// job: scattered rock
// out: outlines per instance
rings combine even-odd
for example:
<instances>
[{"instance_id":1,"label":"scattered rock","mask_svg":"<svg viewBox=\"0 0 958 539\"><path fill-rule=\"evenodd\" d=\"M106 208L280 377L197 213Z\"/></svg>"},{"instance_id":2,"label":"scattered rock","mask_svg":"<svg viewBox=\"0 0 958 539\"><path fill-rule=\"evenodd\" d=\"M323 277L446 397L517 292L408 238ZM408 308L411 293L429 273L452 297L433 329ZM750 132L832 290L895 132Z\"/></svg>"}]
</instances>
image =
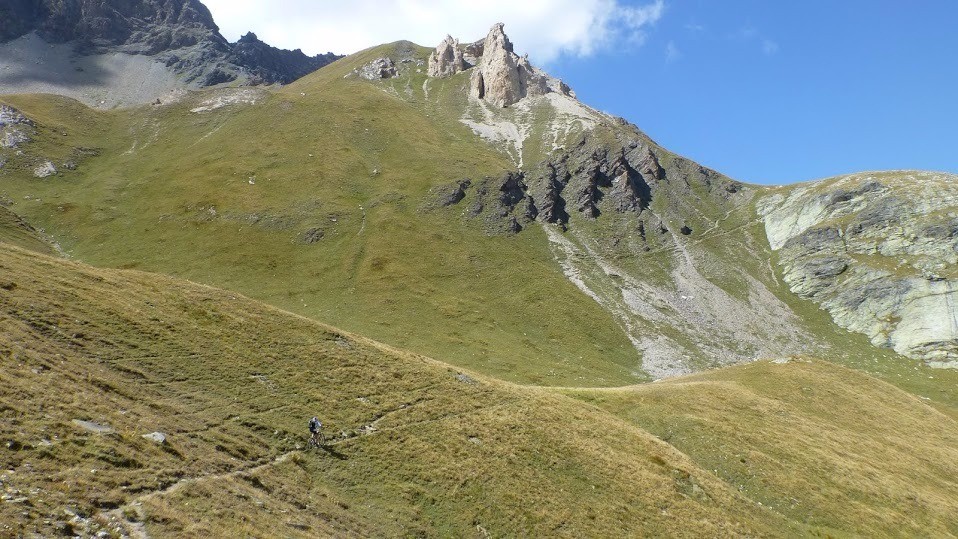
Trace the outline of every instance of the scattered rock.
<instances>
[{"instance_id":1,"label":"scattered rock","mask_svg":"<svg viewBox=\"0 0 958 539\"><path fill-rule=\"evenodd\" d=\"M467 189L472 185L471 179L464 179L458 181L451 185L443 186L436 189L438 202L440 206L447 207L459 203L465 198Z\"/></svg>"},{"instance_id":2,"label":"scattered rock","mask_svg":"<svg viewBox=\"0 0 958 539\"><path fill-rule=\"evenodd\" d=\"M320 228L311 228L303 234L303 242L307 244L314 244L322 240L325 235L325 231Z\"/></svg>"},{"instance_id":3,"label":"scattered rock","mask_svg":"<svg viewBox=\"0 0 958 539\"><path fill-rule=\"evenodd\" d=\"M166 442L166 434L159 432L153 432L151 433L142 435L142 438L147 439L145 440L151 441L160 445L164 445Z\"/></svg>"},{"instance_id":4,"label":"scattered rock","mask_svg":"<svg viewBox=\"0 0 958 539\"><path fill-rule=\"evenodd\" d=\"M190 112L195 113L204 113L219 109L227 106L241 104L256 105L258 101L266 97L267 93L259 89L245 88L232 88L217 91L214 96L203 101L196 107L191 109Z\"/></svg>"},{"instance_id":5,"label":"scattered rock","mask_svg":"<svg viewBox=\"0 0 958 539\"><path fill-rule=\"evenodd\" d=\"M466 374L460 372L454 377L459 381L467 384L474 385L478 383L475 379Z\"/></svg>"},{"instance_id":6,"label":"scattered rock","mask_svg":"<svg viewBox=\"0 0 958 539\"><path fill-rule=\"evenodd\" d=\"M35 132L35 125L33 121L29 119L16 109L6 105L0 105L0 148L15 149L24 143L30 142L32 136Z\"/></svg>"},{"instance_id":7,"label":"scattered rock","mask_svg":"<svg viewBox=\"0 0 958 539\"><path fill-rule=\"evenodd\" d=\"M0 147L10 149L18 148L22 144L32 141L30 137L24 130L15 128L4 128L2 134L0 137Z\"/></svg>"},{"instance_id":8,"label":"scattered rock","mask_svg":"<svg viewBox=\"0 0 958 539\"><path fill-rule=\"evenodd\" d=\"M33 127L35 123L22 114L19 110L7 105L0 104L0 128L16 125L27 125Z\"/></svg>"}]
</instances>

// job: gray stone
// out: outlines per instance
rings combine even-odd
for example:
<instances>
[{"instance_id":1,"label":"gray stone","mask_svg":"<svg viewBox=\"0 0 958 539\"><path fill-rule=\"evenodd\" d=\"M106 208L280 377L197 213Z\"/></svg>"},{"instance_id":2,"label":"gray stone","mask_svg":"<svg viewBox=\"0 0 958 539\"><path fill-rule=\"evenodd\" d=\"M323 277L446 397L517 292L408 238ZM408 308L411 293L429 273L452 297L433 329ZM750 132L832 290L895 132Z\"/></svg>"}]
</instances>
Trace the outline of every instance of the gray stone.
<instances>
[{"instance_id":1,"label":"gray stone","mask_svg":"<svg viewBox=\"0 0 958 539\"><path fill-rule=\"evenodd\" d=\"M113 433L114 429L107 425L86 420L72 419L73 424L85 430L99 434L106 434Z\"/></svg>"},{"instance_id":2,"label":"gray stone","mask_svg":"<svg viewBox=\"0 0 958 539\"><path fill-rule=\"evenodd\" d=\"M475 379L463 373L459 373L456 375L456 379L461 382L472 385L479 383Z\"/></svg>"},{"instance_id":3,"label":"gray stone","mask_svg":"<svg viewBox=\"0 0 958 539\"><path fill-rule=\"evenodd\" d=\"M152 433L141 435L145 439L151 441L160 445L164 445L166 442L166 434L159 432L152 432Z\"/></svg>"},{"instance_id":4,"label":"gray stone","mask_svg":"<svg viewBox=\"0 0 958 539\"><path fill-rule=\"evenodd\" d=\"M958 367L958 281L953 270L958 261L958 220L953 216L958 210L958 176L904 171L877 175L866 173L798 186L786 195L772 195L758 202L770 243L778 252L785 280L794 293L817 300L840 327L867 335L874 345L891 348L899 353L941 367Z\"/></svg>"},{"instance_id":5,"label":"gray stone","mask_svg":"<svg viewBox=\"0 0 958 539\"><path fill-rule=\"evenodd\" d=\"M38 178L46 178L53 175L57 174L57 170L54 164L50 161L45 161L39 165L34 168L34 176Z\"/></svg>"}]
</instances>

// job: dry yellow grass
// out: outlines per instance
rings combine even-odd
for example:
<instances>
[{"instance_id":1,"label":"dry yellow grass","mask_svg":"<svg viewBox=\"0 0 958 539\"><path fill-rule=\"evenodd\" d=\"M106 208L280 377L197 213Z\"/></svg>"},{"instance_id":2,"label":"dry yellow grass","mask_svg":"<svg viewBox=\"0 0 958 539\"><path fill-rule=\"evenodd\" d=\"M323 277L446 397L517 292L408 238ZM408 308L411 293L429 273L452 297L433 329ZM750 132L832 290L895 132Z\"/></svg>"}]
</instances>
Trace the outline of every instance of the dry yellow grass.
<instances>
[{"instance_id":1,"label":"dry yellow grass","mask_svg":"<svg viewBox=\"0 0 958 539\"><path fill-rule=\"evenodd\" d=\"M72 526L136 528L125 520L138 520L151 536L313 536L317 534L394 536L545 535L584 536L655 534L682 535L773 535L787 524L780 516L761 508L663 442L631 424L568 397L489 380L461 381L455 369L422 357L400 353L227 292L150 274L97 269L0 245L0 270L10 284L0 291L0 418L0 437L10 443L2 454L2 487L17 501L0 504L0 534L51 534ZM306 419L315 413L325 419L334 443L328 452L300 452ZM113 433L95 434L75 426L74 418L111 426ZM161 447L140 437L155 430L167 433L169 443ZM71 526L65 509L81 515Z\"/></svg>"},{"instance_id":2,"label":"dry yellow grass","mask_svg":"<svg viewBox=\"0 0 958 539\"><path fill-rule=\"evenodd\" d=\"M862 373L817 360L795 358L786 363L762 362L639 387L617 390L577 390L572 393L661 437L752 499L793 520L841 535L875 536L958 536L958 422L922 399Z\"/></svg>"},{"instance_id":3,"label":"dry yellow grass","mask_svg":"<svg viewBox=\"0 0 958 539\"><path fill-rule=\"evenodd\" d=\"M956 535L957 422L909 394L861 373L821 362L761 363L633 388L558 390L517 386L459 371L435 360L405 353L228 292L147 273L95 269L0 243L0 438L7 443L2 453L0 535L73 532L147 533L153 537L210 536L635 536ZM327 451L302 451L306 418L321 415L332 441ZM75 418L110 426L112 433L96 434L77 427ZM152 430L167 433L169 443L161 446L141 438Z\"/></svg>"}]
</instances>

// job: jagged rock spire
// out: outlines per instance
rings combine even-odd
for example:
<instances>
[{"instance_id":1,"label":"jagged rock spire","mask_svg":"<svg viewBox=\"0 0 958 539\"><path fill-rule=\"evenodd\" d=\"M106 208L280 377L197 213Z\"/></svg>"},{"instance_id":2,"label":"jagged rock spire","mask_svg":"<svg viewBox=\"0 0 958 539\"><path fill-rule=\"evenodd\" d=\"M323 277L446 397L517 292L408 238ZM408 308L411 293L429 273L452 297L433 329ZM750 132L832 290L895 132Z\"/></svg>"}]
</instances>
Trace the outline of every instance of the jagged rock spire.
<instances>
[{"instance_id":1,"label":"jagged rock spire","mask_svg":"<svg viewBox=\"0 0 958 539\"><path fill-rule=\"evenodd\" d=\"M470 62L475 61L476 65L471 72L470 95L499 107L509 107L525 97L543 95L552 92L574 97L574 94L568 86L531 65L527 57L519 57L514 51L513 45L504 31L504 23L494 24L485 39L462 48L458 41L448 35L430 56L427 74L432 77L447 77L471 68Z\"/></svg>"},{"instance_id":2,"label":"jagged rock spire","mask_svg":"<svg viewBox=\"0 0 958 539\"><path fill-rule=\"evenodd\" d=\"M503 23L496 23L490 30L484 42L483 54L478 66L472 76L471 92L473 96L487 101L501 107L505 107L515 103L523 97L521 89L521 75L518 65L518 58L513 51L513 45L505 34Z\"/></svg>"},{"instance_id":3,"label":"jagged rock spire","mask_svg":"<svg viewBox=\"0 0 958 539\"><path fill-rule=\"evenodd\" d=\"M431 77L447 77L465 70L466 66L463 56L463 53L459 46L459 41L447 35L445 39L440 43L430 56L428 62L427 74Z\"/></svg>"}]
</instances>

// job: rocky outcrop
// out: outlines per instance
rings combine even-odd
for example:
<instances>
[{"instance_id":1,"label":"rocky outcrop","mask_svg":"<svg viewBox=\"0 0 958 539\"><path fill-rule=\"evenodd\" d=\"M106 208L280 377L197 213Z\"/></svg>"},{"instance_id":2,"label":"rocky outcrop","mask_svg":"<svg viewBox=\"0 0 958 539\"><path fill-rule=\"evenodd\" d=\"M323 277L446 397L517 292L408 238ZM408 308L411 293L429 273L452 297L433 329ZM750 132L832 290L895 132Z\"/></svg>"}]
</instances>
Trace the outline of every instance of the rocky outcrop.
<instances>
[{"instance_id":1,"label":"rocky outcrop","mask_svg":"<svg viewBox=\"0 0 958 539\"><path fill-rule=\"evenodd\" d=\"M26 117L15 108L5 105L0 104L0 149L16 149L22 144L30 141L35 131L35 126L34 122Z\"/></svg>"},{"instance_id":2,"label":"rocky outcrop","mask_svg":"<svg viewBox=\"0 0 958 539\"><path fill-rule=\"evenodd\" d=\"M430 55L428 73L430 77L447 77L471 68L470 95L499 107L508 107L527 97L539 96L554 92L575 97L568 86L532 65L526 57L519 57L514 51L513 45L504 32L504 24L498 23L492 27L485 40L462 47L458 41L449 36Z\"/></svg>"},{"instance_id":3,"label":"rocky outcrop","mask_svg":"<svg viewBox=\"0 0 958 539\"><path fill-rule=\"evenodd\" d=\"M450 76L463 71L466 69L466 64L458 41L447 35L447 36L429 56L427 68L427 76L432 77L440 78Z\"/></svg>"},{"instance_id":4,"label":"rocky outcrop","mask_svg":"<svg viewBox=\"0 0 958 539\"><path fill-rule=\"evenodd\" d=\"M369 80L378 80L391 78L397 76L397 70L394 62L389 57L382 57L374 60L363 66L355 71L360 77Z\"/></svg>"},{"instance_id":5,"label":"rocky outcrop","mask_svg":"<svg viewBox=\"0 0 958 539\"><path fill-rule=\"evenodd\" d=\"M856 175L796 187L791 193L768 196L760 204L770 245L777 250L786 282L796 294L817 301L841 327L867 335L875 346L889 347L906 356L925 360L933 365L958 367L958 270L958 176L942 174L901 172Z\"/></svg>"},{"instance_id":6,"label":"rocky outcrop","mask_svg":"<svg viewBox=\"0 0 958 539\"><path fill-rule=\"evenodd\" d=\"M265 44L250 33L234 45L221 36L209 10L198 0L16 0L0 8L0 43L34 32L50 43L74 43L80 53L89 54L118 52L155 57L190 82L200 85L211 85L240 79L250 83L287 83L327 64L339 57L331 54L310 57L299 51L284 51Z\"/></svg>"},{"instance_id":7,"label":"rocky outcrop","mask_svg":"<svg viewBox=\"0 0 958 539\"><path fill-rule=\"evenodd\" d=\"M513 45L503 31L503 25L500 23L493 26L484 42L484 51L477 67L472 75L471 84L471 93L473 97L485 100L495 105L503 107L513 104L522 98L518 57L513 51Z\"/></svg>"},{"instance_id":8,"label":"rocky outcrop","mask_svg":"<svg viewBox=\"0 0 958 539\"><path fill-rule=\"evenodd\" d=\"M655 191L663 184L675 180L667 189L671 192L692 194L691 184L699 186L720 205L741 188L741 184L681 158L671 158L668 169L662 165L658 154L663 151L645 137L622 130L600 130L586 133L570 148L555 152L554 156L531 167L526 171L514 171L494 180L488 178L476 184L470 180L462 180L436 190L432 195L438 206L450 206L466 200L471 190L476 194L465 213L472 216L486 215L490 223L499 222L499 226L489 226L490 231L504 230L517 232L534 219L566 227L574 215L590 220L596 219L605 213L637 215L643 239L647 227L668 232L661 219L650 211ZM669 207L679 215L686 211L680 199ZM691 235L694 229L684 224L679 229L688 229L686 235Z\"/></svg>"},{"instance_id":9,"label":"rocky outcrop","mask_svg":"<svg viewBox=\"0 0 958 539\"><path fill-rule=\"evenodd\" d=\"M471 190L474 195L464 213L471 218L481 218L489 234L516 234L537 218L539 212L525 182L525 175L517 170L494 177L486 177L476 182L469 179L460 180L452 184L435 189L432 196L437 198L438 206L443 207L455 205L463 201ZM427 207L436 205L427 203Z\"/></svg>"},{"instance_id":10,"label":"rocky outcrop","mask_svg":"<svg viewBox=\"0 0 958 539\"><path fill-rule=\"evenodd\" d=\"M36 178L46 178L57 174L57 170L54 164L50 161L44 161L35 167L33 173Z\"/></svg>"}]
</instances>

